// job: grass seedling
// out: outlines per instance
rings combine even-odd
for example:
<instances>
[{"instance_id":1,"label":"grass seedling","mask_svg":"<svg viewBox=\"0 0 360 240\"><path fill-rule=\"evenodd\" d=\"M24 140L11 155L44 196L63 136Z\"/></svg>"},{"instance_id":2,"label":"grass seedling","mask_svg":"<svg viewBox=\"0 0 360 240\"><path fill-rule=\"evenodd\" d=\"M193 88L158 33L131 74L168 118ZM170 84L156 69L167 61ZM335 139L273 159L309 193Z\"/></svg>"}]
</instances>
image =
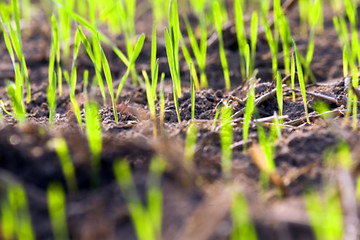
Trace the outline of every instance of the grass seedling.
<instances>
[{"instance_id":1,"label":"grass seedling","mask_svg":"<svg viewBox=\"0 0 360 240\"><path fill-rule=\"evenodd\" d=\"M243 80L247 78L245 68L245 56L244 51L246 43L247 45L247 40L243 16L242 1L240 0L235 0L234 3L234 8L236 33L238 46L240 58L240 69ZM251 30L253 30L252 27Z\"/></svg>"},{"instance_id":2,"label":"grass seedling","mask_svg":"<svg viewBox=\"0 0 360 240\"><path fill-rule=\"evenodd\" d=\"M266 15L263 15L262 17L262 21L265 29L265 33L268 43L272 57L272 66L273 78L275 78L277 70L278 70L278 61L277 57L278 51L278 34L277 36L278 25L275 24L275 30L274 37L271 31L271 29L267 21Z\"/></svg>"},{"instance_id":3,"label":"grass seedling","mask_svg":"<svg viewBox=\"0 0 360 240\"><path fill-rule=\"evenodd\" d=\"M338 188L331 189L328 185L321 196L316 192L310 192L306 194L304 198L309 219L311 225L315 234L316 239L322 239L326 240L335 239L342 239L344 231L343 229L342 210L341 203L338 192L334 189Z\"/></svg>"},{"instance_id":4,"label":"grass seedling","mask_svg":"<svg viewBox=\"0 0 360 240\"><path fill-rule=\"evenodd\" d=\"M276 92L277 100L278 104L279 114L280 118L283 114L283 100L282 83L282 78L280 72L277 72L277 82L276 87L277 85Z\"/></svg>"},{"instance_id":5,"label":"grass seedling","mask_svg":"<svg viewBox=\"0 0 360 240\"><path fill-rule=\"evenodd\" d=\"M256 240L257 238L255 227L253 221L252 221L249 213L247 200L244 194L242 193L234 193L232 196L231 212L232 224L231 240L245 239L250 240Z\"/></svg>"},{"instance_id":6,"label":"grass seedling","mask_svg":"<svg viewBox=\"0 0 360 240\"><path fill-rule=\"evenodd\" d=\"M77 183L75 171L73 163L71 159L71 156L66 142L64 138L59 138L54 139L49 142L49 146L53 149L55 150L59 159L62 169L66 183L68 189L70 193L75 194L77 191Z\"/></svg>"},{"instance_id":7,"label":"grass seedling","mask_svg":"<svg viewBox=\"0 0 360 240\"><path fill-rule=\"evenodd\" d=\"M20 11L19 7L18 0L12 0L13 15L16 27L16 34L15 32L10 24L9 24L11 40L16 54L20 62L21 66L21 77L25 79L26 83L27 93L27 102L29 103L31 99L31 92L28 73L24 55L23 54L23 49L21 37L20 18Z\"/></svg>"},{"instance_id":8,"label":"grass seedling","mask_svg":"<svg viewBox=\"0 0 360 240\"><path fill-rule=\"evenodd\" d=\"M207 44L206 42L207 40L207 32L204 13L200 17L200 28L201 26L200 40L199 44L198 44L195 36L192 29L189 21L187 17L184 17L184 21L186 25L188 35L193 53L198 64L199 70L200 70L200 86L198 86L199 84L196 80L195 85L196 89L199 89L199 87L203 88L207 88L208 86L208 82L205 71L206 67Z\"/></svg>"},{"instance_id":9,"label":"grass seedling","mask_svg":"<svg viewBox=\"0 0 360 240\"><path fill-rule=\"evenodd\" d=\"M191 62L189 69L190 69L190 77L191 93L191 118L194 119L195 119L195 85L191 70L193 69L193 66Z\"/></svg>"},{"instance_id":10,"label":"grass seedling","mask_svg":"<svg viewBox=\"0 0 360 240\"><path fill-rule=\"evenodd\" d=\"M231 123L232 123L232 108L229 106L224 106L221 111L221 122L220 135L220 139L222 155L222 167L223 175L226 179L227 178L231 176L232 160L232 151L231 147L230 147L233 141L233 131Z\"/></svg>"},{"instance_id":11,"label":"grass seedling","mask_svg":"<svg viewBox=\"0 0 360 240\"><path fill-rule=\"evenodd\" d=\"M292 54L291 61L291 71L290 69L291 77L291 89L294 90L295 88L295 73L296 75L295 68L295 61L294 54ZM295 92L293 90L292 95L293 102L297 101L296 100Z\"/></svg>"},{"instance_id":12,"label":"grass seedling","mask_svg":"<svg viewBox=\"0 0 360 240\"><path fill-rule=\"evenodd\" d=\"M95 72L96 76L96 78L95 78L99 85L100 91L105 105L106 103L106 98L103 80L101 73L102 71L101 54L99 46L95 38L93 38L92 44L93 48L92 50L90 42L87 39L82 30L81 26L79 26L78 29L83 45L87 53L94 65Z\"/></svg>"},{"instance_id":13,"label":"grass seedling","mask_svg":"<svg viewBox=\"0 0 360 240\"><path fill-rule=\"evenodd\" d=\"M214 1L213 4L213 11L215 27L218 35L219 45L219 53L224 75L226 89L229 91L231 90L230 76L229 74L228 63L226 57L222 32L222 28L223 18L219 3L218 1Z\"/></svg>"},{"instance_id":14,"label":"grass seedling","mask_svg":"<svg viewBox=\"0 0 360 240\"><path fill-rule=\"evenodd\" d=\"M308 111L306 98L306 94L305 83L302 68L299 56L299 54L295 41L293 41L293 43L295 50L295 56L297 68L297 73L300 87L304 104L305 111L308 124L309 122L310 124L310 120L308 115Z\"/></svg>"},{"instance_id":15,"label":"grass seedling","mask_svg":"<svg viewBox=\"0 0 360 240\"><path fill-rule=\"evenodd\" d=\"M244 154L247 150L247 146L248 134L252 116L255 108L255 84L254 80L256 79L253 79L250 83L250 90L249 90L247 98L245 111L244 116L243 132L244 148L243 147Z\"/></svg>"},{"instance_id":16,"label":"grass seedling","mask_svg":"<svg viewBox=\"0 0 360 240\"><path fill-rule=\"evenodd\" d=\"M101 123L99 113L99 109L98 104L94 101L86 101L85 106L85 114L86 134L91 154L91 158L92 180L94 186L97 186L99 182L99 177L100 165L102 145L102 138Z\"/></svg>"},{"instance_id":17,"label":"grass seedling","mask_svg":"<svg viewBox=\"0 0 360 240\"><path fill-rule=\"evenodd\" d=\"M184 152L185 166L189 169L191 169L192 166L196 148L197 132L198 127L195 121L192 121L188 126L188 128L186 134L185 147Z\"/></svg>"},{"instance_id":18,"label":"grass seedling","mask_svg":"<svg viewBox=\"0 0 360 240\"><path fill-rule=\"evenodd\" d=\"M160 87L160 125L163 132L164 124L164 120L165 104L164 87L164 83L165 73L163 73L161 74Z\"/></svg>"},{"instance_id":19,"label":"grass seedling","mask_svg":"<svg viewBox=\"0 0 360 240\"><path fill-rule=\"evenodd\" d=\"M169 30L165 27L165 43L167 56L171 75L173 83L174 92L176 93L177 97L181 97L181 85L179 67L179 45L180 35L179 18L178 13L177 0L170 0L169 21Z\"/></svg>"},{"instance_id":20,"label":"grass seedling","mask_svg":"<svg viewBox=\"0 0 360 240\"><path fill-rule=\"evenodd\" d=\"M54 15L53 14L51 18L52 32L52 46L53 44L54 45L54 51L52 48L53 48L53 45L51 48L51 58L50 56L49 67L49 75L50 73L50 67L53 71L54 67L54 56L52 55L56 55L57 71L58 83L59 91L59 95L62 96L62 76L60 52L60 38L58 29L58 25L56 19ZM49 82L51 82L51 79L49 79ZM51 67L50 65L51 63Z\"/></svg>"},{"instance_id":21,"label":"grass seedling","mask_svg":"<svg viewBox=\"0 0 360 240\"><path fill-rule=\"evenodd\" d=\"M213 123L211 129L212 133L214 131L216 127L217 121L218 120L221 109L221 107L218 107L216 110L215 115L213 121Z\"/></svg>"},{"instance_id":22,"label":"grass seedling","mask_svg":"<svg viewBox=\"0 0 360 240\"><path fill-rule=\"evenodd\" d=\"M66 216L66 204L65 193L63 188L61 184L56 182L52 183L48 186L47 192L47 196L49 212L52 228L55 240L65 240L69 239L69 235L68 230Z\"/></svg>"},{"instance_id":23,"label":"grass seedling","mask_svg":"<svg viewBox=\"0 0 360 240\"><path fill-rule=\"evenodd\" d=\"M248 77L252 77L252 74L254 70L255 68L256 49L258 29L258 16L256 12L254 12L252 13L251 24L251 62L250 73L251 75Z\"/></svg>"},{"instance_id":24,"label":"grass seedling","mask_svg":"<svg viewBox=\"0 0 360 240\"><path fill-rule=\"evenodd\" d=\"M139 55L141 51L144 44L145 39L145 35L143 34L141 34L136 43L134 49L130 58L128 66L126 72L122 78L118 87L117 93L116 96L116 102L120 96L120 94L128 76L131 70L135 64L135 62ZM110 77L112 75L109 75L109 76ZM105 72L105 67L104 70ZM110 73L110 71L108 72ZM108 79L107 80L108 82Z\"/></svg>"},{"instance_id":25,"label":"grass seedling","mask_svg":"<svg viewBox=\"0 0 360 240\"><path fill-rule=\"evenodd\" d=\"M23 79L21 76L21 72L20 67L18 63L16 63L15 66L15 84L9 82L6 84L7 90L8 95L10 99L12 107L14 110L14 117L21 123L25 122L26 117L26 113L25 106L23 100Z\"/></svg>"},{"instance_id":26,"label":"grass seedling","mask_svg":"<svg viewBox=\"0 0 360 240\"><path fill-rule=\"evenodd\" d=\"M276 169L276 168L273 156L273 149L263 127L259 122L257 126L259 142L261 147L262 152L263 152L265 157L264 162L262 162L261 171L260 182L261 180L261 185L265 190L267 187L269 178L271 175Z\"/></svg>"},{"instance_id":27,"label":"grass seedling","mask_svg":"<svg viewBox=\"0 0 360 240\"><path fill-rule=\"evenodd\" d=\"M143 70L142 73L145 80L146 86L146 91L147 99L150 111L151 117L154 123L154 133L153 131L154 137L157 137L157 129L156 124L157 126L156 119L155 101L155 99L153 93L151 84L147 74L145 70Z\"/></svg>"},{"instance_id":28,"label":"grass seedling","mask_svg":"<svg viewBox=\"0 0 360 240\"><path fill-rule=\"evenodd\" d=\"M27 199L25 189L19 184L15 183L8 186L7 192L8 200L10 207L12 213L14 217L14 223L16 236L18 240L35 240L35 234L34 234L29 211Z\"/></svg>"},{"instance_id":29,"label":"grass seedling","mask_svg":"<svg viewBox=\"0 0 360 240\"><path fill-rule=\"evenodd\" d=\"M81 39L80 37L79 28L76 32L75 37L74 48L73 59L72 63L71 76L70 77L67 71L64 72L64 76L68 85L70 90L69 93L70 100L72 104L73 110L74 112L80 128L82 131L82 122L80 110L79 106L75 97L75 92L77 80L77 76L76 61L78 54L80 46Z\"/></svg>"},{"instance_id":30,"label":"grass seedling","mask_svg":"<svg viewBox=\"0 0 360 240\"><path fill-rule=\"evenodd\" d=\"M74 5L75 1L73 0L69 0L63 1L57 0L55 1L59 4L63 3L64 5L63 7L58 9L59 13L59 15L60 35L63 51L64 59L68 59L70 55L70 43L71 37L72 19L71 12L74 12Z\"/></svg>"},{"instance_id":31,"label":"grass seedling","mask_svg":"<svg viewBox=\"0 0 360 240\"><path fill-rule=\"evenodd\" d=\"M149 171L150 183L148 187L147 200L147 207L144 207L135 186L129 164L123 159L116 162L114 166L114 170L116 178L128 206L130 214L137 236L139 240L152 240L161 239L162 206L163 200L161 189L161 176L166 164L159 157L154 157L151 162Z\"/></svg>"},{"instance_id":32,"label":"grass seedling","mask_svg":"<svg viewBox=\"0 0 360 240\"><path fill-rule=\"evenodd\" d=\"M152 35L151 50L151 68L152 86L152 93L156 101L157 98L156 89L156 88L158 80L158 75L159 59L156 59L157 46L156 33L156 24L154 23Z\"/></svg>"}]
</instances>

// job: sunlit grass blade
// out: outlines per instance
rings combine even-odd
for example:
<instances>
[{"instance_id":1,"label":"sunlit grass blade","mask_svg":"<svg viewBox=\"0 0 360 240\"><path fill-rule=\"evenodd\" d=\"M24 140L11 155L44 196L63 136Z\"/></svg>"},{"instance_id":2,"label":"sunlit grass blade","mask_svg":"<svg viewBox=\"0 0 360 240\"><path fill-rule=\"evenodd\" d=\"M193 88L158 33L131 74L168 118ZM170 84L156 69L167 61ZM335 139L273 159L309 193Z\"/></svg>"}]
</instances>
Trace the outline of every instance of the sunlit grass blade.
<instances>
[{"instance_id":1,"label":"sunlit grass blade","mask_svg":"<svg viewBox=\"0 0 360 240\"><path fill-rule=\"evenodd\" d=\"M243 12L242 5L240 0L234 0L234 4L235 24L238 47L240 56L240 69L243 80L246 76L245 69L244 54L243 50L247 42L245 28L243 17ZM253 31L252 27L250 31Z\"/></svg>"},{"instance_id":2,"label":"sunlit grass blade","mask_svg":"<svg viewBox=\"0 0 360 240\"><path fill-rule=\"evenodd\" d=\"M282 78L280 72L277 72L277 83L276 87L277 85L276 92L278 105L279 113L280 118L283 114L283 99L282 82Z\"/></svg>"},{"instance_id":3,"label":"sunlit grass blade","mask_svg":"<svg viewBox=\"0 0 360 240\"><path fill-rule=\"evenodd\" d=\"M64 176L66 183L69 192L73 194L77 192L78 188L77 187L77 183L74 166L71 157L67 144L64 138L58 138L52 139L49 143L49 147L50 147L55 150L56 153L60 161L60 162Z\"/></svg>"},{"instance_id":4,"label":"sunlit grass blade","mask_svg":"<svg viewBox=\"0 0 360 240\"><path fill-rule=\"evenodd\" d=\"M195 85L194 80L192 76L192 71L193 67L192 62L189 67L190 71L190 77L191 93L191 116L193 120L195 117Z\"/></svg>"},{"instance_id":5,"label":"sunlit grass blade","mask_svg":"<svg viewBox=\"0 0 360 240\"><path fill-rule=\"evenodd\" d=\"M145 80L146 86L146 91L147 99L151 115L151 119L153 120L154 124L154 137L157 137L157 129L156 124L157 126L156 119L155 103L155 99L153 95L152 87L151 86L150 81L147 74L145 70L143 70L142 73Z\"/></svg>"},{"instance_id":6,"label":"sunlit grass blade","mask_svg":"<svg viewBox=\"0 0 360 240\"><path fill-rule=\"evenodd\" d=\"M81 130L83 129L82 126L82 122L80 110L79 106L75 97L75 91L71 90L71 82L70 77L67 71L64 71L64 77L69 87L70 91L69 95L71 103L72 103L72 107L78 123ZM76 68L74 68L75 75L76 75Z\"/></svg>"},{"instance_id":7,"label":"sunlit grass blade","mask_svg":"<svg viewBox=\"0 0 360 240\"><path fill-rule=\"evenodd\" d=\"M160 125L163 132L164 124L164 120L165 104L164 87L164 83L165 73L163 73L161 74L160 87Z\"/></svg>"},{"instance_id":8,"label":"sunlit grass blade","mask_svg":"<svg viewBox=\"0 0 360 240\"><path fill-rule=\"evenodd\" d=\"M120 96L121 91L130 72L135 63L135 62L139 55L143 47L145 39L145 35L143 34L141 34L136 43L134 49L130 58L129 63L127 70L125 74L122 78L118 87L117 93L116 96L116 102Z\"/></svg>"},{"instance_id":9,"label":"sunlit grass blade","mask_svg":"<svg viewBox=\"0 0 360 240\"><path fill-rule=\"evenodd\" d=\"M256 49L258 29L258 16L256 12L255 11L252 13L251 24L251 64L250 73L250 77L252 77L252 72L254 71L255 67Z\"/></svg>"},{"instance_id":10,"label":"sunlit grass blade","mask_svg":"<svg viewBox=\"0 0 360 240\"><path fill-rule=\"evenodd\" d=\"M231 86L230 79L228 64L226 57L223 39L222 32L222 21L223 17L221 13L220 8L218 1L214 1L213 4L213 10L215 25L216 30L218 35L219 45L219 53L224 75L226 89L229 91L231 90Z\"/></svg>"},{"instance_id":11,"label":"sunlit grass blade","mask_svg":"<svg viewBox=\"0 0 360 240\"><path fill-rule=\"evenodd\" d=\"M157 47L156 29L156 25L154 22L152 35L151 50L151 69L152 83L152 87L153 95L155 98L156 100L156 88L158 77L158 66L159 62L157 58L156 59Z\"/></svg>"},{"instance_id":12,"label":"sunlit grass blade","mask_svg":"<svg viewBox=\"0 0 360 240\"><path fill-rule=\"evenodd\" d=\"M227 106L224 106L221 111L221 122L220 135L220 139L222 155L222 169L223 175L226 179L227 178L231 176L232 160L232 151L231 147L230 147L233 141L233 137L232 120L231 115L232 117L232 111L231 107Z\"/></svg>"},{"instance_id":13,"label":"sunlit grass blade","mask_svg":"<svg viewBox=\"0 0 360 240\"><path fill-rule=\"evenodd\" d=\"M247 150L247 146L248 134L252 116L255 108L255 85L254 78L250 83L250 89L248 93L245 110L244 116L243 133L244 146L243 151L246 152Z\"/></svg>"},{"instance_id":14,"label":"sunlit grass blade","mask_svg":"<svg viewBox=\"0 0 360 240\"><path fill-rule=\"evenodd\" d=\"M291 61L291 88L293 90L295 89L295 73L296 75L295 68L295 61L294 54L292 54ZM293 91L292 94L293 102L297 101L296 100L295 92Z\"/></svg>"},{"instance_id":15,"label":"sunlit grass blade","mask_svg":"<svg viewBox=\"0 0 360 240\"><path fill-rule=\"evenodd\" d=\"M185 164L188 169L192 169L191 168L193 164L193 160L195 153L196 148L197 132L198 127L195 121L192 121L188 126L186 135L185 146L184 152Z\"/></svg>"},{"instance_id":16,"label":"sunlit grass blade","mask_svg":"<svg viewBox=\"0 0 360 240\"><path fill-rule=\"evenodd\" d=\"M295 41L293 41L293 43L295 50L295 56L297 68L297 73L300 87L304 104L305 112L308 124L309 122L310 124L310 120L308 115L308 111L306 97L306 92L304 78L301 64L299 56L299 54Z\"/></svg>"},{"instance_id":17,"label":"sunlit grass blade","mask_svg":"<svg viewBox=\"0 0 360 240\"><path fill-rule=\"evenodd\" d=\"M51 222L55 240L65 240L69 239L66 214L66 202L65 193L63 188L61 184L56 182L52 183L48 186L47 192L47 196L49 212Z\"/></svg>"},{"instance_id":18,"label":"sunlit grass blade","mask_svg":"<svg viewBox=\"0 0 360 240\"><path fill-rule=\"evenodd\" d=\"M85 104L85 114L86 134L91 154L91 158L92 180L92 184L97 187L99 183L99 175L101 162L101 153L103 144L102 143L102 137L101 120L99 114L99 108L97 103L93 101L87 101Z\"/></svg>"},{"instance_id":19,"label":"sunlit grass blade","mask_svg":"<svg viewBox=\"0 0 360 240\"><path fill-rule=\"evenodd\" d=\"M232 225L231 240L247 239L248 240L255 240L258 238L257 237L254 224L251 219L249 212L249 210L247 200L244 194L242 193L234 193L232 197L231 211Z\"/></svg>"}]
</instances>

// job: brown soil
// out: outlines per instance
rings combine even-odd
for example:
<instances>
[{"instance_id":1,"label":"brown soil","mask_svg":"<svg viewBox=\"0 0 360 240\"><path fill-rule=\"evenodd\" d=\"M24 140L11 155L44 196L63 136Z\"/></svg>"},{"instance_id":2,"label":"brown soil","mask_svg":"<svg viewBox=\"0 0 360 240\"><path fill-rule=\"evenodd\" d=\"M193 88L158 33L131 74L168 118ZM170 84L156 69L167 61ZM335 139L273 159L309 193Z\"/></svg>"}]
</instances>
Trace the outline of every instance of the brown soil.
<instances>
[{"instance_id":1,"label":"brown soil","mask_svg":"<svg viewBox=\"0 0 360 240\"><path fill-rule=\"evenodd\" d=\"M189 171L181 164L187 126L191 117L191 102L189 90L187 65L182 56L180 64L183 87L183 95L179 100L182 123L178 123L172 96L171 82L163 39L159 40L158 53L160 60L160 72L166 72L165 135L154 140L145 89L141 87L135 88L128 81L117 104L119 112L119 123L115 122L111 106L104 106L98 93L103 134L103 148L101 156L100 184L98 188L92 188L90 172L90 154L85 134L79 130L66 89L63 96L57 98L57 110L55 128L49 127L48 120L49 111L46 98L48 61L50 37L50 28L44 16L39 14L23 30L25 56L28 64L33 95L30 103L26 105L28 122L20 127L11 116L5 115L0 126L0 182L12 179L23 184L26 190L33 224L37 240L53 239L46 199L46 190L49 183L59 181L66 185L59 161L55 152L47 146L48 141L57 136L63 136L69 146L78 181L79 193L75 195L67 194L67 218L71 239L136 239L127 207L121 191L114 177L113 164L118 158L126 158L131 164L137 187L144 201L146 191L149 162L153 155L161 154L168 160L168 166L162 179L162 188L164 196L163 239L228 239L231 228L229 205L222 176L219 131L211 129L217 106L221 101L230 101L234 113L245 107L241 102L245 99L248 88L241 80L236 35L231 27L223 29L233 91L225 92L216 36L214 42L209 46L206 72L211 88L196 92L195 117L199 124L194 169ZM328 174L322 163L324 150L337 145L339 139L345 139L354 150L360 138L359 134L348 127L340 128L344 118L341 113L329 121L316 116L311 104L318 98L308 94L308 106L312 124L306 124L304 120L305 114L301 94L297 93L296 103L292 101L288 90L284 102L285 126L277 145L275 157L277 171L286 183L286 195L282 197L277 196L277 186L272 184L268 192L262 192L258 184L259 170L248 154L243 153L241 118L234 128L233 161L233 184L241 187L249 199L250 211L254 220L259 239L315 239L306 215L302 194L310 187L321 189ZM328 96L338 100L346 96L342 74L342 54L332 22L332 11L326 6L324 32L316 37L316 47L311 68L319 83L308 86L307 91ZM274 87L271 77L271 58L265 37L260 35L257 47L256 66L259 70L258 76L261 80L256 86L256 98L268 94ZM0 94L10 110L4 86L5 79L12 79L14 75L3 38L0 38ZM77 62L80 82L77 89L77 98L82 110L84 102L81 79L82 73L86 68L93 74L93 67L83 48ZM144 47L136 65L137 72L150 71L151 33L146 31L147 36ZM126 68L110 49L105 48L115 81L114 86L118 84ZM276 95L258 105L258 118L272 117L278 110ZM298 10L296 6L288 14L295 38L301 51L306 51L307 40L298 35ZM148 13L138 20L139 29L150 31L147 23L152 21ZM251 124L249 146L257 142L256 124ZM121 49L125 51L124 41L121 36L113 39ZM339 110L343 109L341 102L332 102L330 108ZM279 68L283 69L283 58L279 57ZM0 184L0 197L4 193ZM81 111L84 123L84 110ZM355 156L355 164L359 159Z\"/></svg>"}]
</instances>

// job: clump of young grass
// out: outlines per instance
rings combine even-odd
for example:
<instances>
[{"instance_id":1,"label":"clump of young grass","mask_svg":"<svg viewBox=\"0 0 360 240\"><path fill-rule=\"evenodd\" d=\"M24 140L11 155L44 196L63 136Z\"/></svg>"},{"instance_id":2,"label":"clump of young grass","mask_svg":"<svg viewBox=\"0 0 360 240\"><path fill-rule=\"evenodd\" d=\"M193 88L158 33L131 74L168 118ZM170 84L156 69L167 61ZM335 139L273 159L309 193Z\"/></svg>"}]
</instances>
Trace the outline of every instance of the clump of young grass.
<instances>
[{"instance_id":1,"label":"clump of young grass","mask_svg":"<svg viewBox=\"0 0 360 240\"><path fill-rule=\"evenodd\" d=\"M128 76L135 63L135 62L139 55L141 51L144 44L145 39L145 35L143 34L141 34L138 39L135 45L134 49L130 58L128 66L126 71L122 78L118 87L118 88L116 96L116 102L120 96L120 94ZM151 76L153 76L154 74ZM156 70L155 71L156 73ZM156 89L155 90L156 92Z\"/></svg>"},{"instance_id":2,"label":"clump of young grass","mask_svg":"<svg viewBox=\"0 0 360 240\"><path fill-rule=\"evenodd\" d=\"M297 69L297 73L300 87L304 104L305 111L308 124L309 122L310 124L310 120L308 115L308 111L306 98L306 94L305 83L302 68L300 60L299 54L295 41L293 41L293 43L295 50L295 56Z\"/></svg>"},{"instance_id":3,"label":"clump of young grass","mask_svg":"<svg viewBox=\"0 0 360 240\"><path fill-rule=\"evenodd\" d=\"M221 110L221 122L220 135L220 139L222 155L222 167L223 175L226 179L227 178L231 176L232 160L232 151L231 147L230 147L233 141L233 131L231 123L232 123L232 108L229 106L224 106Z\"/></svg>"},{"instance_id":4,"label":"clump of young grass","mask_svg":"<svg viewBox=\"0 0 360 240\"><path fill-rule=\"evenodd\" d=\"M69 76L68 72L64 70L64 76L67 83L69 87L69 94L70 100L72 104L73 110L75 114L77 121L81 130L83 129L82 126L82 122L80 110L79 106L75 97L75 92L77 80L77 76L76 61L78 54L80 46L81 39L80 36L79 29L77 29L75 36L74 48L72 66L71 71L71 75Z\"/></svg>"},{"instance_id":5,"label":"clump of young grass","mask_svg":"<svg viewBox=\"0 0 360 240\"><path fill-rule=\"evenodd\" d=\"M256 240L257 238L255 227L253 222L251 219L249 212L248 205L246 197L243 193L239 192L237 193L232 194L231 214L232 220L232 225L231 240L245 239L250 240Z\"/></svg>"},{"instance_id":6,"label":"clump of young grass","mask_svg":"<svg viewBox=\"0 0 360 240\"><path fill-rule=\"evenodd\" d=\"M18 36L15 32L11 25L8 22L8 26L10 30L10 35L8 34L1 16L0 17L0 23L3 31L3 35L6 47L9 53L14 70L15 74L15 84L8 82L7 85L7 91L12 104L12 108L14 109L14 116L20 123L24 122L26 116L25 105L23 99L23 93L24 77L26 80L27 72L26 65L22 53L21 41L19 41ZM15 62L15 57L14 50L18 58L21 63L21 68L19 63ZM30 94L28 90L28 100L30 100Z\"/></svg>"},{"instance_id":7,"label":"clump of young grass","mask_svg":"<svg viewBox=\"0 0 360 240\"><path fill-rule=\"evenodd\" d=\"M154 123L154 128L153 133L154 137L157 137L157 129L156 114L155 103L155 99L153 93L152 87L150 83L150 81L147 74L145 70L143 70L142 73L145 80L146 86L146 91L147 99L150 111L151 117Z\"/></svg>"},{"instance_id":8,"label":"clump of young grass","mask_svg":"<svg viewBox=\"0 0 360 240\"><path fill-rule=\"evenodd\" d=\"M69 239L69 235L68 230L66 216L66 204L65 193L63 187L60 183L54 182L56 183L51 183L48 187L47 192L47 196L49 212L52 228L55 240L65 240Z\"/></svg>"},{"instance_id":9,"label":"clump of young grass","mask_svg":"<svg viewBox=\"0 0 360 240\"><path fill-rule=\"evenodd\" d=\"M226 89L229 91L231 90L231 86L230 79L228 64L226 57L222 32L223 15L222 14L220 6L218 1L214 1L213 4L213 8L214 22L216 30L218 35L219 45L219 53L222 66L223 70L224 77Z\"/></svg>"},{"instance_id":10,"label":"clump of young grass","mask_svg":"<svg viewBox=\"0 0 360 240\"><path fill-rule=\"evenodd\" d=\"M61 165L65 180L68 190L70 193L74 194L78 191L76 176L74 167L68 147L66 142L64 138L60 137L58 138L53 139L49 142L49 146L55 150L60 161L60 165Z\"/></svg>"},{"instance_id":11,"label":"clump of young grass","mask_svg":"<svg viewBox=\"0 0 360 240\"><path fill-rule=\"evenodd\" d=\"M135 186L130 167L126 160L121 159L116 162L114 166L114 170L116 178L128 206L130 214L138 239L143 240L152 240L161 239L162 208L163 202L161 187L161 177L165 167L165 163L160 157L153 157L151 162L149 171L150 183L148 187L147 200L147 207L144 207Z\"/></svg>"},{"instance_id":12,"label":"clump of young grass","mask_svg":"<svg viewBox=\"0 0 360 240\"><path fill-rule=\"evenodd\" d=\"M177 96L176 97L181 97L181 85L179 67L179 45L180 33L179 20L178 11L177 0L170 0L169 21L169 30L165 27L165 42L166 50L169 66L170 71L173 83L174 92ZM175 99L175 94L173 98ZM180 122L180 117L179 120Z\"/></svg>"}]
</instances>

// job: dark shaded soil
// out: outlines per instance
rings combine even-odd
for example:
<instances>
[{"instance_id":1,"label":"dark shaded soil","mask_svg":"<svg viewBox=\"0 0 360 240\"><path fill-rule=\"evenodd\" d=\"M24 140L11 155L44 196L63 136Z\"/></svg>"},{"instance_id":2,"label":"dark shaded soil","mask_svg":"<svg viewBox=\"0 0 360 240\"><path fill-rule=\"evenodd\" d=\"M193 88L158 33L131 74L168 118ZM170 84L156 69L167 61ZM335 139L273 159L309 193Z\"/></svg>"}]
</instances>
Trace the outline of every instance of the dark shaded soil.
<instances>
[{"instance_id":1,"label":"dark shaded soil","mask_svg":"<svg viewBox=\"0 0 360 240\"><path fill-rule=\"evenodd\" d=\"M46 98L50 33L50 26L45 23L45 16L39 14L23 30L25 56L29 67L33 98L27 105L27 123L20 127L10 115L4 115L0 127L0 198L6 195L4 186L11 181L19 181L26 189L36 240L54 239L49 219L46 195L46 189L51 182L58 181L66 185L58 157L48 143L53 138L63 136L68 144L76 172L79 191L76 195L67 194L67 218L71 239L136 239L135 234L124 198L114 176L113 165L116 160L123 158L130 162L137 188L144 202L147 186L147 177L150 159L156 154L163 155L168 164L162 179L162 188L164 196L163 217L163 239L229 239L231 224L228 200L220 198L226 195L226 183L222 180L219 123L212 129L213 120L218 106L223 102L230 104L235 114L244 108L248 87L241 79L239 69L239 56L233 27L224 28L226 51L233 89L230 93L225 91L221 65L218 55L218 45L217 38L209 45L206 71L210 88L196 92L195 118L198 123L198 130L194 169L190 171L183 164L184 145L187 127L191 118L191 95L189 91L188 67L181 55L180 62L181 75L184 87L182 96L179 101L182 123L178 123L173 99L170 75L167 63L164 42L159 39L158 54L160 61L160 72L165 72L165 111L164 136L154 139L153 134L153 123L150 119L145 89L141 87L135 88L127 81L117 105L119 123L115 122L112 108L103 104L99 91L95 91L101 107L100 111L103 135L99 187L94 188L91 182L90 153L85 133L80 131L71 105L66 84L62 97L58 96L55 123L51 128L48 122L49 111ZM320 97L309 94L307 103L311 117L311 124L306 124L304 107L300 93L296 92L296 102L292 102L291 91L284 91L284 125L281 136L277 142L275 160L278 172L286 184L286 195L282 197L277 196L277 186L272 183L267 193L261 190L258 182L260 171L248 154L243 152L242 115L237 116L238 120L234 124L234 134L232 176L231 184L241 187L248 197L250 211L255 223L259 239L314 239L306 214L302 195L309 187L321 189L327 176L322 160L324 151L337 145L340 139L347 141L352 149L356 149L360 137L357 131L352 131L349 127L339 128L343 123L344 116L340 114L329 120L319 118L313 108L313 102ZM325 8L325 31L316 37L316 47L311 68L319 84L309 85L307 91L328 96L338 100L346 98L346 91L342 77L342 54L332 22L331 9ZM274 87L271 70L271 57L265 37L260 34L257 47L256 66L259 70L259 80L256 85L256 98L269 94ZM14 75L3 38L0 38L0 95L10 111L10 104L6 96L5 79L12 79ZM82 48L77 64L79 79L76 96L82 111L82 119L85 126L83 86L81 76L86 68L94 75L92 64ZM275 94L257 106L258 118L272 117L279 110ZM148 31L143 51L135 65L139 75L143 69L150 72L150 62L151 35ZM105 47L116 86L125 71L125 67L111 50ZM304 53L307 47L307 40L298 36L298 9L294 8L288 14L299 49ZM249 133L249 148L258 141L255 121L252 121ZM145 25L152 18L148 14L138 19L137 25ZM124 39L120 36L112 40L125 52ZM340 111L344 108L341 103L330 102L329 106ZM283 58L279 57L279 68L283 69ZM202 210L206 219L195 214ZM199 230L191 234L191 227ZM268 132L269 124L263 124ZM359 158L354 156L355 165ZM159 101L155 108L160 109Z\"/></svg>"}]
</instances>

